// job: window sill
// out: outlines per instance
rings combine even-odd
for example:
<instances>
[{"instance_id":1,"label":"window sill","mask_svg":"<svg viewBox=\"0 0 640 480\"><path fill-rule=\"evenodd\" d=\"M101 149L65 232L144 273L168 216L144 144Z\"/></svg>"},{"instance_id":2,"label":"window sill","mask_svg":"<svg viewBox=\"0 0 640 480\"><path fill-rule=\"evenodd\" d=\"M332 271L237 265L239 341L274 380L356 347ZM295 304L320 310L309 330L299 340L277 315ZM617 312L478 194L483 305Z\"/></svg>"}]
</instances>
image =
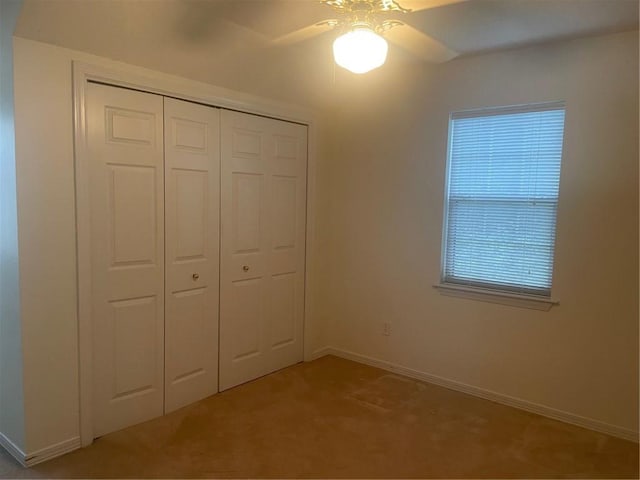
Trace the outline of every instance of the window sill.
<instances>
[{"instance_id":1,"label":"window sill","mask_svg":"<svg viewBox=\"0 0 640 480\"><path fill-rule=\"evenodd\" d=\"M549 298L539 297L531 295L503 292L480 288L460 285L446 284L433 285L443 295L458 297L492 303L496 303L511 306L545 311L549 311L553 305L559 305L559 302Z\"/></svg>"}]
</instances>

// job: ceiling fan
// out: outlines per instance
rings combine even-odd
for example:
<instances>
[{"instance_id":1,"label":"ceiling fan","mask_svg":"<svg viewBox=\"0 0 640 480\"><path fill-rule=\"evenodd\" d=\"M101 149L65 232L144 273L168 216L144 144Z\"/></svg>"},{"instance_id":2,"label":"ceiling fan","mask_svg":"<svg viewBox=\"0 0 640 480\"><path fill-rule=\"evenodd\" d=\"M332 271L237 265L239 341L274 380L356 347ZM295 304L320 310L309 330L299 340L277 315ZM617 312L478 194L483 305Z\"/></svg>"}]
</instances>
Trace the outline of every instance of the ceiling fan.
<instances>
[{"instance_id":1,"label":"ceiling fan","mask_svg":"<svg viewBox=\"0 0 640 480\"><path fill-rule=\"evenodd\" d=\"M428 35L399 19L413 12L460 2L467 0L320 0L320 3L332 8L337 15L336 18L328 19L289 33L274 40L277 45L287 45L299 42L334 29L340 32L333 45L334 58L337 64L355 73L364 73L383 65L386 59L388 48L385 38L401 47L423 60L436 63L446 62L459 54Z\"/></svg>"}]
</instances>

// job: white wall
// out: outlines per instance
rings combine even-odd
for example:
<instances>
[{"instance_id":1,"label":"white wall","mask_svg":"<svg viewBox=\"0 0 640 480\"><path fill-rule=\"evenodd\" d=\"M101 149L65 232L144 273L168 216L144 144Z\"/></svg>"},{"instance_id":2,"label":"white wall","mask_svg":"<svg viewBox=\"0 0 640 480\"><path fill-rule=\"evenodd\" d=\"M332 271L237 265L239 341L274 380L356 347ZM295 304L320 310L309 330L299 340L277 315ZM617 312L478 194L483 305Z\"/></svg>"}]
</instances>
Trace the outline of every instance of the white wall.
<instances>
[{"instance_id":1,"label":"white wall","mask_svg":"<svg viewBox=\"0 0 640 480\"><path fill-rule=\"evenodd\" d=\"M297 103L320 106L329 99L327 85L331 83L333 68L329 44L319 52L309 55L308 44L304 49L296 48L273 47L265 37L249 29L221 19L219 10L226 8L213 1L168 0L145 2L125 0L92 1L80 0L26 0L16 30L17 36L56 45L235 90ZM274 12L255 3L248 14L254 15L263 10L268 19ZM302 8L301 13L291 10L290 15L294 16L306 13Z\"/></svg>"},{"instance_id":2,"label":"white wall","mask_svg":"<svg viewBox=\"0 0 640 480\"><path fill-rule=\"evenodd\" d=\"M77 337L74 190L71 78L71 63L67 53L32 45L15 37L14 46L16 150L20 269L21 309L24 349L24 377L26 440L25 452L29 454L49 446L78 436L78 354Z\"/></svg>"},{"instance_id":3,"label":"white wall","mask_svg":"<svg viewBox=\"0 0 640 480\"><path fill-rule=\"evenodd\" d=\"M324 265L320 274L319 317L330 320L329 343L338 348L577 415L633 432L638 430L638 33L629 32L460 59L438 68L383 69L361 77L342 75L337 81L343 94L333 118L333 151L317 189L330 198L317 217ZM545 101L565 99L567 111L557 224L557 241L552 295L560 301L549 313L444 296L431 287L439 282L445 165L449 112L464 109ZM392 336L383 337L381 324L392 322Z\"/></svg>"},{"instance_id":4,"label":"white wall","mask_svg":"<svg viewBox=\"0 0 640 480\"><path fill-rule=\"evenodd\" d=\"M1 0L0 5L0 434L20 449L24 449L24 424L22 366L22 344L20 320L17 211L16 198L16 175L14 129L13 78L13 31L21 6L21 0Z\"/></svg>"}]
</instances>

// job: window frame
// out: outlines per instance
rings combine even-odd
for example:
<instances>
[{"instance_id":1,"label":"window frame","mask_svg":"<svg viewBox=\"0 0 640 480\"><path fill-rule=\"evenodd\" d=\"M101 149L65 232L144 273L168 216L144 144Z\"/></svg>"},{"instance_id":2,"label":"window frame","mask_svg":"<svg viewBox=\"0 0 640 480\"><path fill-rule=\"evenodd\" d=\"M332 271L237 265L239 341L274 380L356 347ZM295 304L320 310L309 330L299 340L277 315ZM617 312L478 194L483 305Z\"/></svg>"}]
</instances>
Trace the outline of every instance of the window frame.
<instances>
[{"instance_id":1,"label":"window frame","mask_svg":"<svg viewBox=\"0 0 640 480\"><path fill-rule=\"evenodd\" d=\"M442 294L446 295L539 310L547 310L560 303L552 297L553 281L546 293L533 293L524 286L520 291L517 286L512 287L480 282L453 282L445 279L446 275L446 263L448 243L451 177L453 130L453 122L458 118L464 118L483 117L516 113L539 112L543 111L564 109L566 124L566 103L562 101L545 102L482 108L466 110L457 110L449 113L448 126L447 149L444 188L443 212L439 283L433 286ZM557 211L559 203L559 191L556 200L556 210L555 229L553 247L552 270L555 270L555 251L557 231ZM564 143L565 125L563 125L563 141L561 159L561 165L564 155Z\"/></svg>"}]
</instances>

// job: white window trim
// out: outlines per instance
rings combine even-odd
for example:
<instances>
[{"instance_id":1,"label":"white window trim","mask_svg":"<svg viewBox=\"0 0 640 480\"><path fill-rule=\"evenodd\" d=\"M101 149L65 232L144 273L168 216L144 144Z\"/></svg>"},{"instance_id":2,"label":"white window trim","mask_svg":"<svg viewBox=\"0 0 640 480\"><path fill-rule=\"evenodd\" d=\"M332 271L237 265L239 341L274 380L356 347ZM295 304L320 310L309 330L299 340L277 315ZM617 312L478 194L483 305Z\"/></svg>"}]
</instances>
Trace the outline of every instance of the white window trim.
<instances>
[{"instance_id":1,"label":"white window trim","mask_svg":"<svg viewBox=\"0 0 640 480\"><path fill-rule=\"evenodd\" d=\"M540 111L567 107L564 101L546 102L498 107L481 108L452 112L449 117L447 145L447 158L445 172L445 184L443 212L443 223L441 251L441 282L432 286L442 295L523 308L545 311L549 311L553 306L560 305L558 301L549 296L540 296L529 294L503 291L498 288L488 288L450 283L443 280L448 226L450 157L452 137L451 122L455 119L505 114L513 112Z\"/></svg>"},{"instance_id":2,"label":"white window trim","mask_svg":"<svg viewBox=\"0 0 640 480\"><path fill-rule=\"evenodd\" d=\"M456 284L446 283L440 283L432 286L436 289L443 295L474 300L511 306L544 311L549 311L553 305L559 305L558 301L548 297L539 296L515 293Z\"/></svg>"}]
</instances>

